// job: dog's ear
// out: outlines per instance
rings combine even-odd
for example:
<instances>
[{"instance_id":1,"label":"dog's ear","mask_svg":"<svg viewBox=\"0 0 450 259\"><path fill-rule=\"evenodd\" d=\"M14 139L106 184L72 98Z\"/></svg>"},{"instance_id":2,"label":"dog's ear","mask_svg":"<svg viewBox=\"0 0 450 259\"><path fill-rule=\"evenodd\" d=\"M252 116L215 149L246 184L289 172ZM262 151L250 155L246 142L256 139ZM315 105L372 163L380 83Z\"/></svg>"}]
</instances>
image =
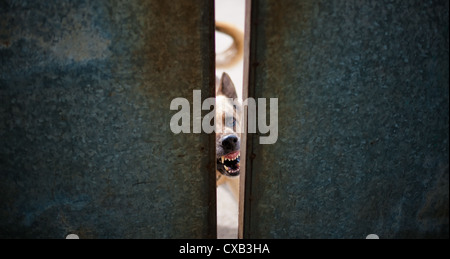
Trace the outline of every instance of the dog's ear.
<instances>
[{"instance_id":1,"label":"dog's ear","mask_svg":"<svg viewBox=\"0 0 450 259\"><path fill-rule=\"evenodd\" d=\"M216 92L216 95L223 95L229 98L233 98L233 99L237 98L237 95L235 87L231 79L228 74L224 72L221 77L219 85Z\"/></svg>"}]
</instances>

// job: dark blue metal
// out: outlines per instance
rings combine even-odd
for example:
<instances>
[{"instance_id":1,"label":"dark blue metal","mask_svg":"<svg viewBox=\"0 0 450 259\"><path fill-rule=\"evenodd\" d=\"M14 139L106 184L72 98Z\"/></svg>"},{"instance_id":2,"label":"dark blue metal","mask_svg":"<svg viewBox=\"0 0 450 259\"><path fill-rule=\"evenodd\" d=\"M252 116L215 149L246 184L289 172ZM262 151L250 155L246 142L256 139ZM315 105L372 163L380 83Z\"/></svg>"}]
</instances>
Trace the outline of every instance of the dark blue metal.
<instances>
[{"instance_id":1,"label":"dark blue metal","mask_svg":"<svg viewBox=\"0 0 450 259\"><path fill-rule=\"evenodd\" d=\"M191 101L193 89L202 90L202 99L214 96L214 26L213 3L209 1L120 1L32 1L0 1L0 238L65 238L67 234L74 233L83 238L194 238L215 237L215 175L214 136L203 134L172 134L169 124L174 111L170 111L170 102L177 97L184 97Z\"/></svg>"},{"instance_id":2,"label":"dark blue metal","mask_svg":"<svg viewBox=\"0 0 450 259\"><path fill-rule=\"evenodd\" d=\"M249 134L244 236L252 238L364 238L369 234L376 234L381 238L449 238L449 46L448 1L332 1L286 0L280 1L252 0L251 64L249 96L260 98L279 98L279 134L277 143L272 145L259 145L259 135Z\"/></svg>"}]
</instances>

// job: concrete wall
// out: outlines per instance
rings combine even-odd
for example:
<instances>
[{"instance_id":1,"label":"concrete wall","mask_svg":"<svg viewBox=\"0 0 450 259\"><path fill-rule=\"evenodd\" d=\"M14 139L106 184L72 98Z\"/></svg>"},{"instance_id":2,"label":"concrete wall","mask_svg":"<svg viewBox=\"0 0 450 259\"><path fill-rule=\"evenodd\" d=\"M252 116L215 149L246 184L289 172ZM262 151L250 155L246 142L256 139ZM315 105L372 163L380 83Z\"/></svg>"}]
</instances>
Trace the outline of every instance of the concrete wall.
<instances>
[{"instance_id":1,"label":"concrete wall","mask_svg":"<svg viewBox=\"0 0 450 259\"><path fill-rule=\"evenodd\" d=\"M249 134L244 236L254 238L364 238L369 234L376 234L381 238L449 238L449 64L448 1L333 1L285 0L281 1L253 0L249 88L249 97L279 98L279 138L275 145L259 145L259 135Z\"/></svg>"},{"instance_id":2,"label":"concrete wall","mask_svg":"<svg viewBox=\"0 0 450 259\"><path fill-rule=\"evenodd\" d=\"M0 238L63 238L71 232L83 238L198 238L215 236L214 136L203 134L172 134L169 126L170 118L176 112L169 109L170 101L177 96L192 99L192 89L202 90L202 100L214 95L214 65L213 2L200 0L166 1L111 0L79 1L58 0L40 1L0 1Z\"/></svg>"}]
</instances>

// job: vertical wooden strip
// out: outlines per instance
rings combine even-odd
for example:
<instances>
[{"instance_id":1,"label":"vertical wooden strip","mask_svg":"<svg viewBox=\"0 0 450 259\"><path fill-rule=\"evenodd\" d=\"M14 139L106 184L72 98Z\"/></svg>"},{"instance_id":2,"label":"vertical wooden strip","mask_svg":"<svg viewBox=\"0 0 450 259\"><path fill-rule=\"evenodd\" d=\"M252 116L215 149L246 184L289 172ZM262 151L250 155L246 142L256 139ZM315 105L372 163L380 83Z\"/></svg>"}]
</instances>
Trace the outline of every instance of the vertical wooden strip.
<instances>
[{"instance_id":1,"label":"vertical wooden strip","mask_svg":"<svg viewBox=\"0 0 450 259\"><path fill-rule=\"evenodd\" d=\"M256 71L255 66L257 66L257 50L256 45L258 41L258 21L256 20L258 16L258 7L259 1L255 0L248 0L246 3L246 11L245 46L246 50L244 53L245 57L244 64L244 89L246 96L243 98L255 98L255 85ZM243 222L240 226L242 230L240 234L242 238L249 238L251 231L252 209L253 195L252 191L253 187L253 166L254 154L253 150L254 146L254 141L255 133L248 133L244 136L246 137L245 154L245 174L241 177L246 180L241 185L245 190L240 193L244 193L243 199L240 205L242 206L243 215L240 215ZM246 129L245 133L248 127L248 108L245 109Z\"/></svg>"},{"instance_id":2,"label":"vertical wooden strip","mask_svg":"<svg viewBox=\"0 0 450 259\"><path fill-rule=\"evenodd\" d=\"M245 107L244 112L244 119L243 123L244 127L243 133L241 136L241 169L239 191L239 207L238 230L238 238L244 238L245 207L246 187L246 177L247 161L246 157L247 151L247 128L248 120L247 107ZM252 0L246 0L245 5L245 18L244 41L244 67L243 80L242 99L246 100L248 97L249 79L250 53L250 49L251 17L251 6Z\"/></svg>"}]
</instances>

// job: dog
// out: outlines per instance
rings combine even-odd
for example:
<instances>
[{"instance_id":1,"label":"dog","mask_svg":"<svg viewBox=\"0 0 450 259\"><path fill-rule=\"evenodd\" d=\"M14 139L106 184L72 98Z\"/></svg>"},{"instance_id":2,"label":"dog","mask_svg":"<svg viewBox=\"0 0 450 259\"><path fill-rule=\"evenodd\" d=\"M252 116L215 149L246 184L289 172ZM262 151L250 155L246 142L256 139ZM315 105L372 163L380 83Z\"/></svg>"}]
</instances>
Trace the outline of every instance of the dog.
<instances>
[{"instance_id":1,"label":"dog","mask_svg":"<svg viewBox=\"0 0 450 259\"><path fill-rule=\"evenodd\" d=\"M242 102L237 99L238 98L235 87L231 79L227 73L223 73L220 79L216 77L216 110L215 114L216 122L216 156L217 160L216 171L216 180L217 186L226 183L228 184L235 198L239 199L239 184L240 164L240 145L242 121Z\"/></svg>"},{"instance_id":2,"label":"dog","mask_svg":"<svg viewBox=\"0 0 450 259\"><path fill-rule=\"evenodd\" d=\"M216 185L228 184L236 200L239 200L239 185L240 163L240 145L242 120L242 102L237 99L237 94L236 89L230 77L227 73L223 73L219 79L216 75L216 154L217 161L216 168ZM216 21L215 26L216 31L230 36L234 43L224 51L216 54L216 68L228 68L234 66L243 56L244 37L242 32L232 25L222 22ZM226 114L234 116L231 118L225 118ZM238 101L233 103L231 99Z\"/></svg>"}]
</instances>

